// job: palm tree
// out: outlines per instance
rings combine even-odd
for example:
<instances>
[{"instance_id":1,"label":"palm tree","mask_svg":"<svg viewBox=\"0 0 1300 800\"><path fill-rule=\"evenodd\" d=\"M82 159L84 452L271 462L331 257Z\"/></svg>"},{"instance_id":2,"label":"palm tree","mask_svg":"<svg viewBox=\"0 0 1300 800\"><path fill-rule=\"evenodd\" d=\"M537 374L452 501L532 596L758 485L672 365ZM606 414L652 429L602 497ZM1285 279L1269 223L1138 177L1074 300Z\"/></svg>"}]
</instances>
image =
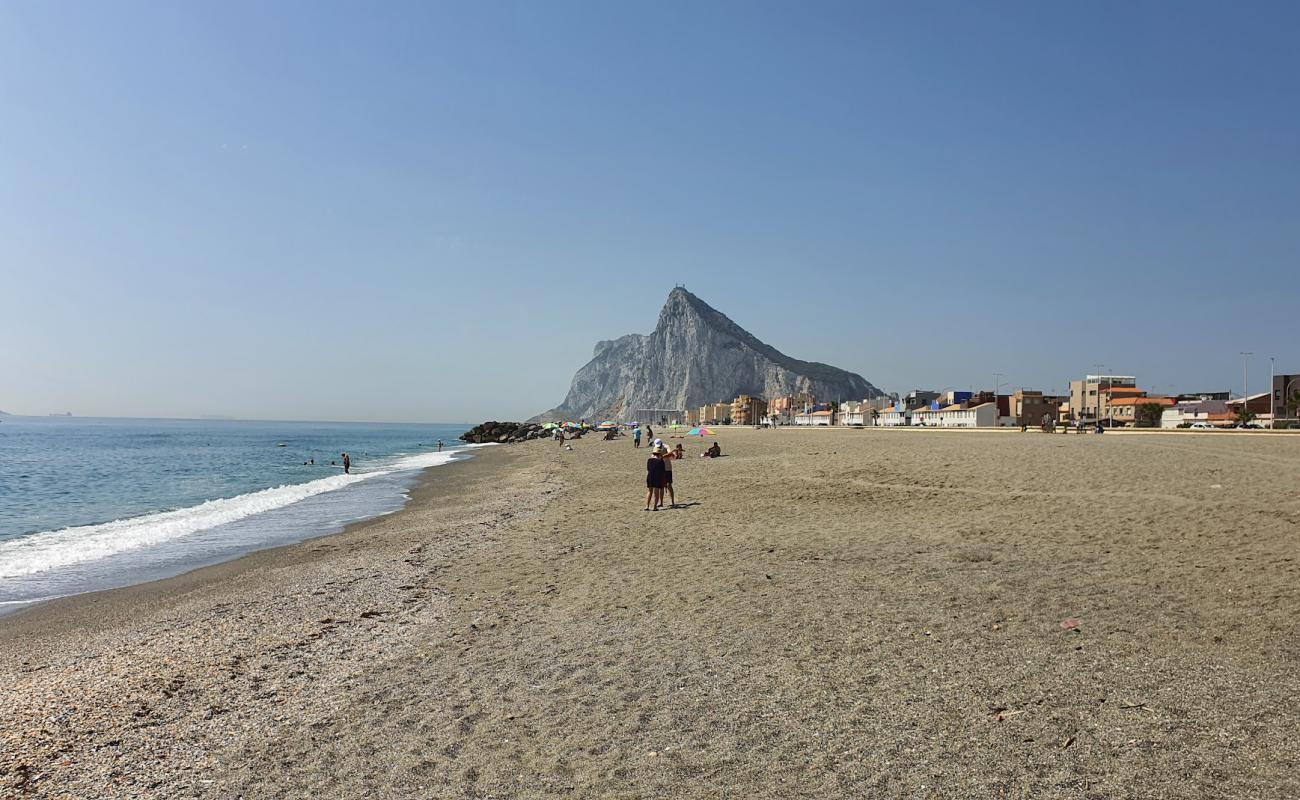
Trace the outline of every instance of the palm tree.
<instances>
[{"instance_id":1,"label":"palm tree","mask_svg":"<svg viewBox=\"0 0 1300 800\"><path fill-rule=\"evenodd\" d=\"M1248 410L1244 402L1235 412L1237 425L1243 427L1247 424L1255 419L1256 415Z\"/></svg>"},{"instance_id":2,"label":"palm tree","mask_svg":"<svg viewBox=\"0 0 1300 800\"><path fill-rule=\"evenodd\" d=\"M880 413L878 409L873 408L871 412L872 425L875 426L878 424L878 420ZM1297 397L1300 397L1300 393L1298 393Z\"/></svg>"}]
</instances>

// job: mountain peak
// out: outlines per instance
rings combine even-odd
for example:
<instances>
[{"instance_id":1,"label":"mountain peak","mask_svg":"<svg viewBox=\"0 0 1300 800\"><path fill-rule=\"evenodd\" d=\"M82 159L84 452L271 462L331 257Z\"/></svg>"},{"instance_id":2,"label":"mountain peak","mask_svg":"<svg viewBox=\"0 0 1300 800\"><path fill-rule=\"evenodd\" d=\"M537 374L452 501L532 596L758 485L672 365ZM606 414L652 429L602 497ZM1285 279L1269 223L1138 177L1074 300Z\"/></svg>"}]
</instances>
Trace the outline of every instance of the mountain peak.
<instances>
[{"instance_id":1,"label":"mountain peak","mask_svg":"<svg viewBox=\"0 0 1300 800\"><path fill-rule=\"evenodd\" d=\"M677 286L671 290L665 302L664 311L671 309L689 309L714 311L710 306L698 297L690 292L683 286Z\"/></svg>"},{"instance_id":2,"label":"mountain peak","mask_svg":"<svg viewBox=\"0 0 1300 800\"><path fill-rule=\"evenodd\" d=\"M649 409L682 411L708 403L729 401L741 393L766 397L808 393L824 399L865 399L879 396L883 393L860 376L822 363L801 361L788 356L760 340L682 286L671 289L653 332L648 335L633 334L598 343L593 359L576 373L565 402L538 418L579 418L616 417L631 420Z\"/></svg>"}]
</instances>

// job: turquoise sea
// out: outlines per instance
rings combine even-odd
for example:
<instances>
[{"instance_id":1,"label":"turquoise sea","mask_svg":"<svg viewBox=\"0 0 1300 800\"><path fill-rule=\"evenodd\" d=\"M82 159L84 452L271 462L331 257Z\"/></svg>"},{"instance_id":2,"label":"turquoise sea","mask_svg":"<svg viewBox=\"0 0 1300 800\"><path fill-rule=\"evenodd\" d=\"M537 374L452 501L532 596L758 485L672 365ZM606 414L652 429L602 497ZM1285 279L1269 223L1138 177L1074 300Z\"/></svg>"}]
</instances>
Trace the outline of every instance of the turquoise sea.
<instances>
[{"instance_id":1,"label":"turquoise sea","mask_svg":"<svg viewBox=\"0 0 1300 800\"><path fill-rule=\"evenodd\" d=\"M250 552L340 530L345 524L400 510L421 471L469 456L471 448L456 439L468 425L113 419L0 416L0 615L44 599L165 577ZM346 451L352 459L352 474L344 474L340 457Z\"/></svg>"}]
</instances>

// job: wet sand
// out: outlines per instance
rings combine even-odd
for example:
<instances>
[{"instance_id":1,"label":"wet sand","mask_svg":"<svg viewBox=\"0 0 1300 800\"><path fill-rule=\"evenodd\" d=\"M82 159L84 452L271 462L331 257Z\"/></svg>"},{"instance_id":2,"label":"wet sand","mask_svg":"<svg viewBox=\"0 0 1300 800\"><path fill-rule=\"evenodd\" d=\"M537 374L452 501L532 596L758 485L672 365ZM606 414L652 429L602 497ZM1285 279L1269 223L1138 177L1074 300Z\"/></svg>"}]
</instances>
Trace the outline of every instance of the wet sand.
<instances>
[{"instance_id":1,"label":"wet sand","mask_svg":"<svg viewBox=\"0 0 1300 800\"><path fill-rule=\"evenodd\" d=\"M1300 609L1300 437L1155 434L1090 436L966 432L721 430L723 460L701 460L696 439L673 471L686 509L642 513L645 449L586 438L564 452L548 441L487 449L470 462L432 470L406 510L338 534L147 585L58 601L0 621L0 796L65 797L1062 797L1300 797L1300 646L1293 628Z\"/></svg>"}]
</instances>

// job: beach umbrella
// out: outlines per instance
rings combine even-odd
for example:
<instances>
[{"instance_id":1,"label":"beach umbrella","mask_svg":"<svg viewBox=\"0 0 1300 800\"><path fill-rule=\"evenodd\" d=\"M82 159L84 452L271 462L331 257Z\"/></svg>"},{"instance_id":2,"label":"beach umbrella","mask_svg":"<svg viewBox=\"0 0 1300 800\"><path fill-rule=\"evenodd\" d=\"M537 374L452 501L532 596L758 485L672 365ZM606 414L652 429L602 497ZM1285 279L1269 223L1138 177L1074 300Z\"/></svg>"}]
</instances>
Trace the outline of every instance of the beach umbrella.
<instances>
[{"instance_id":1,"label":"beach umbrella","mask_svg":"<svg viewBox=\"0 0 1300 800\"><path fill-rule=\"evenodd\" d=\"M697 427L692 429L686 434L689 436L704 436L717 435L712 430L704 427Z\"/></svg>"},{"instance_id":2,"label":"beach umbrella","mask_svg":"<svg viewBox=\"0 0 1300 800\"><path fill-rule=\"evenodd\" d=\"M560 427L559 425L553 422L547 422L541 426L543 430L549 430Z\"/></svg>"}]
</instances>

